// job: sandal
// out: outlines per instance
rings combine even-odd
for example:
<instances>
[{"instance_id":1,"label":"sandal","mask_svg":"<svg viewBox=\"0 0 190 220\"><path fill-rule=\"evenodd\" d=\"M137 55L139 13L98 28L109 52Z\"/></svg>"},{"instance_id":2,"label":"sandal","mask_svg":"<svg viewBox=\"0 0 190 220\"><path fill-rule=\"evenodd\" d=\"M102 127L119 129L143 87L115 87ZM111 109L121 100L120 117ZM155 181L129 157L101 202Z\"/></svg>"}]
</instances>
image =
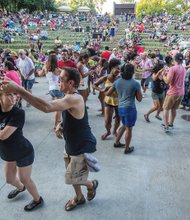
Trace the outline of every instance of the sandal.
<instances>
[{"instance_id":1,"label":"sandal","mask_svg":"<svg viewBox=\"0 0 190 220\"><path fill-rule=\"evenodd\" d=\"M96 195L96 190L98 186L98 184L99 184L97 180L93 180L92 182L93 186L92 189L87 189L88 191L87 196L87 200L90 201L94 199Z\"/></svg>"},{"instance_id":2,"label":"sandal","mask_svg":"<svg viewBox=\"0 0 190 220\"><path fill-rule=\"evenodd\" d=\"M150 121L147 115L144 115L144 117L147 123L148 122L149 124Z\"/></svg>"},{"instance_id":3,"label":"sandal","mask_svg":"<svg viewBox=\"0 0 190 220\"><path fill-rule=\"evenodd\" d=\"M9 193L7 197L9 198L7 199L13 199L14 198L20 193L24 191L25 191L26 187L25 189L25 185L22 190L17 189L13 190Z\"/></svg>"},{"instance_id":4,"label":"sandal","mask_svg":"<svg viewBox=\"0 0 190 220\"><path fill-rule=\"evenodd\" d=\"M130 146L128 150L125 149L124 154L128 154L134 151L134 147L132 146L131 148Z\"/></svg>"},{"instance_id":5,"label":"sandal","mask_svg":"<svg viewBox=\"0 0 190 220\"><path fill-rule=\"evenodd\" d=\"M160 116L156 115L155 118L156 118L161 121L162 121L162 118Z\"/></svg>"},{"instance_id":6,"label":"sandal","mask_svg":"<svg viewBox=\"0 0 190 220\"><path fill-rule=\"evenodd\" d=\"M85 203L86 201L84 197L83 195L82 197L79 201L76 196L74 199L68 201L65 206L65 210L67 211L71 211L72 210L79 205L81 205Z\"/></svg>"}]
</instances>

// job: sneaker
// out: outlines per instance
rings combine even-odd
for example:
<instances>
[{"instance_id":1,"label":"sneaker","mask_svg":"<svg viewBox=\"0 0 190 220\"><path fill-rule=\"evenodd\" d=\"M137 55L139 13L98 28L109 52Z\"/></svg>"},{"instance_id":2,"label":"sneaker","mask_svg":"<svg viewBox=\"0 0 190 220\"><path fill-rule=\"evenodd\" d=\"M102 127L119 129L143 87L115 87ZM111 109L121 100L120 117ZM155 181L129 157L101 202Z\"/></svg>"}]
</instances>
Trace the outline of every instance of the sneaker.
<instances>
[{"instance_id":1,"label":"sneaker","mask_svg":"<svg viewBox=\"0 0 190 220\"><path fill-rule=\"evenodd\" d=\"M174 125L173 124L169 124L169 128L172 129L174 129Z\"/></svg>"},{"instance_id":2,"label":"sneaker","mask_svg":"<svg viewBox=\"0 0 190 220\"><path fill-rule=\"evenodd\" d=\"M169 127L164 127L164 132L167 133L169 132Z\"/></svg>"},{"instance_id":3,"label":"sneaker","mask_svg":"<svg viewBox=\"0 0 190 220\"><path fill-rule=\"evenodd\" d=\"M26 187L25 189L25 185L22 190L17 189L13 190L8 194L7 198L9 199L13 199L14 198L20 193L24 191L25 191Z\"/></svg>"},{"instance_id":4,"label":"sneaker","mask_svg":"<svg viewBox=\"0 0 190 220\"><path fill-rule=\"evenodd\" d=\"M38 208L42 206L44 202L43 198L41 196L39 200L40 201L36 201L32 200L29 204L24 207L24 210L27 211L31 211L37 208L38 206Z\"/></svg>"}]
</instances>

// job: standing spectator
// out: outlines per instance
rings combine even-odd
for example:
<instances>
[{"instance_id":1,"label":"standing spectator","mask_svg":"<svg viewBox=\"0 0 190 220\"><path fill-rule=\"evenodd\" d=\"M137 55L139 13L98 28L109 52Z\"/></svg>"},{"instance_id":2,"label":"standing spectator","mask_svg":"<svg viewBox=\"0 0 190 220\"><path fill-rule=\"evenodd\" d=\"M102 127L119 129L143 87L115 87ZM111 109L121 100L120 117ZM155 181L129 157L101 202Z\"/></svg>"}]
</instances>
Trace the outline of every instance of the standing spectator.
<instances>
[{"instance_id":1,"label":"standing spectator","mask_svg":"<svg viewBox=\"0 0 190 220\"><path fill-rule=\"evenodd\" d=\"M100 56L102 57L100 58L103 58L107 60L108 61L111 55L111 51L110 53L109 48L108 46L105 46L105 51L102 52Z\"/></svg>"},{"instance_id":2,"label":"standing spectator","mask_svg":"<svg viewBox=\"0 0 190 220\"><path fill-rule=\"evenodd\" d=\"M65 67L69 67L74 68L76 69L77 67L75 63L75 62L70 59L69 58L69 53L67 49L63 49L61 54L62 56L62 60L59 60L58 62L58 66L61 70L62 69Z\"/></svg>"},{"instance_id":3,"label":"standing spectator","mask_svg":"<svg viewBox=\"0 0 190 220\"><path fill-rule=\"evenodd\" d=\"M170 69L167 75L163 74L163 78L165 82L165 83L169 84L169 89L167 92L167 94L163 105L164 117L164 122L163 127L164 125L164 130L167 134L169 131L169 127L171 128L175 127L173 125L176 115L176 111L180 104L182 100L184 93L184 84L186 72L186 69L182 66L183 60L183 56L181 53L177 53L175 56L175 65L172 67ZM171 109L170 116L170 120L168 123L169 116L169 112Z\"/></svg>"},{"instance_id":4,"label":"standing spectator","mask_svg":"<svg viewBox=\"0 0 190 220\"><path fill-rule=\"evenodd\" d=\"M17 66L21 74L22 82L23 87L29 92L32 93L32 88L35 80L35 76L34 74L35 68L34 64L30 58L26 56L26 52L22 49L20 50L19 51L19 57L20 57L18 61ZM31 106L29 105L31 104L27 103L27 107Z\"/></svg>"}]
</instances>

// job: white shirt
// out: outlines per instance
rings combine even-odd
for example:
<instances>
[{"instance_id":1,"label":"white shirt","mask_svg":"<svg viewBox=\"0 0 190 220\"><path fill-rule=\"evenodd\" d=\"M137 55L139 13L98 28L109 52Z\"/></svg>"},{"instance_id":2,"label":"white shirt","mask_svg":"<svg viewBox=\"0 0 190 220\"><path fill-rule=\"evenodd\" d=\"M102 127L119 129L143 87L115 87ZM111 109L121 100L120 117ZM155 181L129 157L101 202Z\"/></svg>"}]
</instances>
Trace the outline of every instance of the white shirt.
<instances>
[{"instance_id":1,"label":"white shirt","mask_svg":"<svg viewBox=\"0 0 190 220\"><path fill-rule=\"evenodd\" d=\"M59 86L58 82L59 80L59 76L56 75L51 72L49 72L46 74L46 78L48 82L49 86L49 91L54 90L59 90Z\"/></svg>"},{"instance_id":2,"label":"white shirt","mask_svg":"<svg viewBox=\"0 0 190 220\"><path fill-rule=\"evenodd\" d=\"M35 78L34 72L29 76L30 71L33 69L35 69L35 67L32 61L29 57L25 57L25 59L23 59L19 58L18 61L17 66L19 69L21 73L21 75L25 78L23 79L31 80L35 79Z\"/></svg>"}]
</instances>

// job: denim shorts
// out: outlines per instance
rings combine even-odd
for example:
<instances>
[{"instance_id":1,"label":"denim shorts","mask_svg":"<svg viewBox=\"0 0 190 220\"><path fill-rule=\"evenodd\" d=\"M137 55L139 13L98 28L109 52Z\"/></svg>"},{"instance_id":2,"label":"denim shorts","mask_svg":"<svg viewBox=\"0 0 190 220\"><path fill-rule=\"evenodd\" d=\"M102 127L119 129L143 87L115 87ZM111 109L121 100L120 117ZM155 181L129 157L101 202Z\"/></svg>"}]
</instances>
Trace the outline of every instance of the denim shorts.
<instances>
[{"instance_id":1,"label":"denim shorts","mask_svg":"<svg viewBox=\"0 0 190 220\"><path fill-rule=\"evenodd\" d=\"M53 98L60 98L64 96L64 94L58 90L50 90L49 93L52 97Z\"/></svg>"},{"instance_id":2,"label":"denim shorts","mask_svg":"<svg viewBox=\"0 0 190 220\"><path fill-rule=\"evenodd\" d=\"M22 86L27 90L31 90L35 81L35 79L31 80L24 80L26 79L22 80Z\"/></svg>"},{"instance_id":3,"label":"denim shorts","mask_svg":"<svg viewBox=\"0 0 190 220\"><path fill-rule=\"evenodd\" d=\"M133 127L134 126L137 119L137 112L136 108L128 107L130 108L120 108L118 109L120 118L123 124L124 125L129 128Z\"/></svg>"},{"instance_id":4,"label":"denim shorts","mask_svg":"<svg viewBox=\"0 0 190 220\"><path fill-rule=\"evenodd\" d=\"M164 92L160 94L153 92L152 93L152 99L155 100L164 100L165 96L165 93Z\"/></svg>"},{"instance_id":5,"label":"denim shorts","mask_svg":"<svg viewBox=\"0 0 190 220\"><path fill-rule=\"evenodd\" d=\"M34 160L34 152L33 150L30 154L25 157L18 160L16 160L16 163L17 167L25 167L30 165L33 164Z\"/></svg>"}]
</instances>

